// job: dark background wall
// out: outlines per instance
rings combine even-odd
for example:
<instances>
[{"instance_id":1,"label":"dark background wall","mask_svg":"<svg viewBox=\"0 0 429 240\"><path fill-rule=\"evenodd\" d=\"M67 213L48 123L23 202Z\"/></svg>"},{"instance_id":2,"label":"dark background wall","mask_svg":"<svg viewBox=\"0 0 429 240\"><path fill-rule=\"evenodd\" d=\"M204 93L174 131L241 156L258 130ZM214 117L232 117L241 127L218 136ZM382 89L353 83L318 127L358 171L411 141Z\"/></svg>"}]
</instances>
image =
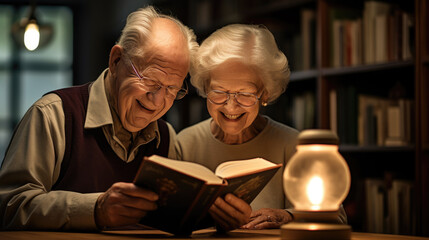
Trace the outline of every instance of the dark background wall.
<instances>
[{"instance_id":1,"label":"dark background wall","mask_svg":"<svg viewBox=\"0 0 429 240\"><path fill-rule=\"evenodd\" d=\"M26 6L32 3L38 5L69 6L73 12L74 24L73 39L74 50L73 73L73 84L76 85L95 80L98 76L108 65L108 61L110 50L117 40L126 22L127 15L141 7L149 5L153 5L159 9L164 13L176 16L186 24L187 18L186 5L182 4L184 1L163 1L141 0L40 0L36 1L28 0L0 0L0 4L5 4L17 7Z\"/></svg>"}]
</instances>

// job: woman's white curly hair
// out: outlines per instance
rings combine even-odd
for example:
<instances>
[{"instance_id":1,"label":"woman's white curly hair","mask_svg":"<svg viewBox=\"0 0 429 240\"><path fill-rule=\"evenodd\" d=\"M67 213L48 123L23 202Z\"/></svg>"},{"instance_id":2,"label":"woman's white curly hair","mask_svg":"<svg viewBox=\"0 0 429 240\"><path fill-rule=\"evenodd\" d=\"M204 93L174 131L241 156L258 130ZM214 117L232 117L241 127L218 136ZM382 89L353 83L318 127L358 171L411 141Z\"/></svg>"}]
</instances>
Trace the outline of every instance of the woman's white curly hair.
<instances>
[{"instance_id":1,"label":"woman's white curly hair","mask_svg":"<svg viewBox=\"0 0 429 240\"><path fill-rule=\"evenodd\" d=\"M290 75L290 71L287 59L283 52L279 50L272 34L266 27L259 25L231 24L217 30L204 40L198 50L195 60L190 70L191 82L201 96L206 97L207 91L210 84L210 72L218 66L228 60L237 60L256 69L258 71L262 81L264 89L260 89L266 94L266 102L271 103L279 97L286 89Z\"/></svg>"}]
</instances>

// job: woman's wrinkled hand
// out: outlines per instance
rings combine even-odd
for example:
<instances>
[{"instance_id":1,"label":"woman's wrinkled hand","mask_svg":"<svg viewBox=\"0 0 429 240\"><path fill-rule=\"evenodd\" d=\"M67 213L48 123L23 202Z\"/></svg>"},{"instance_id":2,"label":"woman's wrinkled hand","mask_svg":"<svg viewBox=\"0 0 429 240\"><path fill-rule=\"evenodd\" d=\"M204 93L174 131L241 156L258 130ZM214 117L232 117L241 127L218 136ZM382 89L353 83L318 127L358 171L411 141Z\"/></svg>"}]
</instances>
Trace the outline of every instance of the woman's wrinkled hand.
<instances>
[{"instance_id":1,"label":"woman's wrinkled hand","mask_svg":"<svg viewBox=\"0 0 429 240\"><path fill-rule=\"evenodd\" d=\"M278 228L282 225L291 221L292 221L293 217L290 213L283 209L262 208L256 211L252 212L249 222L241 227L243 229L259 229L274 228Z\"/></svg>"}]
</instances>

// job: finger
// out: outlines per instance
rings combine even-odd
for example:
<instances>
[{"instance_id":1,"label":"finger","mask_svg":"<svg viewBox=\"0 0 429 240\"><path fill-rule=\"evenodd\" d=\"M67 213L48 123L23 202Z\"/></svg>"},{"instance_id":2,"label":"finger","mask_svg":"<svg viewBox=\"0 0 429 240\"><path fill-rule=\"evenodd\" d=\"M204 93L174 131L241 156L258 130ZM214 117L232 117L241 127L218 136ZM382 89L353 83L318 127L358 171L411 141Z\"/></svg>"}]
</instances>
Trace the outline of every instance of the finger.
<instances>
[{"instance_id":1,"label":"finger","mask_svg":"<svg viewBox=\"0 0 429 240\"><path fill-rule=\"evenodd\" d=\"M227 231L232 229L237 228L230 225L232 224L226 220L224 215L222 211L218 208L216 206L212 205L209 212L212 217L215 221L217 225L218 226Z\"/></svg>"},{"instance_id":2,"label":"finger","mask_svg":"<svg viewBox=\"0 0 429 240\"><path fill-rule=\"evenodd\" d=\"M153 211L157 209L157 203L143 198L135 197L124 196L124 198L122 202L120 203L125 206L126 206L135 210L148 211Z\"/></svg>"},{"instance_id":3,"label":"finger","mask_svg":"<svg viewBox=\"0 0 429 240\"><path fill-rule=\"evenodd\" d=\"M137 209L148 211L156 210L157 206L156 202L140 197L140 195L137 197L133 197L135 196L125 194L123 191L119 190L117 186L112 186L106 193L103 204L108 206L118 204Z\"/></svg>"},{"instance_id":4,"label":"finger","mask_svg":"<svg viewBox=\"0 0 429 240\"><path fill-rule=\"evenodd\" d=\"M252 228L255 229L259 230L261 229L274 228L278 228L282 225L277 222L269 222L263 221L265 222L262 222L258 224L257 224Z\"/></svg>"},{"instance_id":5,"label":"finger","mask_svg":"<svg viewBox=\"0 0 429 240\"><path fill-rule=\"evenodd\" d=\"M217 214L221 217L225 219L232 224L237 227L242 225L248 222L250 214L250 212L248 216L244 216L242 212L238 211L236 208L225 201L221 198L217 198L217 199L214 204L217 210L218 208Z\"/></svg>"},{"instance_id":6,"label":"finger","mask_svg":"<svg viewBox=\"0 0 429 240\"><path fill-rule=\"evenodd\" d=\"M229 193L225 196L225 200L228 204L232 206L238 211L248 217L250 217L252 210L249 204L248 204L243 200L239 198L234 195Z\"/></svg>"},{"instance_id":7,"label":"finger","mask_svg":"<svg viewBox=\"0 0 429 240\"><path fill-rule=\"evenodd\" d=\"M148 211L135 208L126 206L124 205L118 205L114 210L116 215L128 218L135 219L139 220L146 215Z\"/></svg>"},{"instance_id":8,"label":"finger","mask_svg":"<svg viewBox=\"0 0 429 240\"><path fill-rule=\"evenodd\" d=\"M114 183L111 188L114 191L122 193L126 195L132 196L135 197L144 198L150 201L157 201L159 197L156 193L147 189L139 187L132 183L117 182L119 183Z\"/></svg>"},{"instance_id":9,"label":"finger","mask_svg":"<svg viewBox=\"0 0 429 240\"><path fill-rule=\"evenodd\" d=\"M95 215L95 219L97 226L101 228L106 227L124 226L125 225L138 223L141 218L146 215L146 211L144 211L134 208L128 207L119 202L115 203L111 203L108 198L107 194L105 195L101 195L96 205Z\"/></svg>"},{"instance_id":10,"label":"finger","mask_svg":"<svg viewBox=\"0 0 429 240\"><path fill-rule=\"evenodd\" d=\"M210 209L212 213L216 216L218 221L224 223L221 225L225 225L229 226L228 229L232 229L237 228L244 224L245 222L241 223L239 217L234 217L234 215L238 215L239 214L230 213L234 211L237 212L235 209L230 206L221 198L217 198L215 202Z\"/></svg>"},{"instance_id":11,"label":"finger","mask_svg":"<svg viewBox=\"0 0 429 240\"><path fill-rule=\"evenodd\" d=\"M236 209L232 207L221 198L218 197L213 205L212 204L211 211L214 213L220 218L229 223L230 224L238 225L240 223L239 222L236 217L233 216L238 214L235 213L237 213Z\"/></svg>"},{"instance_id":12,"label":"finger","mask_svg":"<svg viewBox=\"0 0 429 240\"><path fill-rule=\"evenodd\" d=\"M259 217L255 217L250 220L252 221L250 221L246 224L242 226L242 228L249 229L254 229L256 225L257 225L265 221L263 217L261 216L257 216Z\"/></svg>"},{"instance_id":13,"label":"finger","mask_svg":"<svg viewBox=\"0 0 429 240\"><path fill-rule=\"evenodd\" d=\"M110 220L114 223L120 224L129 223L137 223L140 219L146 215L147 211L143 211L138 209L133 208L122 205L115 205L110 207L108 211L108 215L110 216Z\"/></svg>"}]
</instances>

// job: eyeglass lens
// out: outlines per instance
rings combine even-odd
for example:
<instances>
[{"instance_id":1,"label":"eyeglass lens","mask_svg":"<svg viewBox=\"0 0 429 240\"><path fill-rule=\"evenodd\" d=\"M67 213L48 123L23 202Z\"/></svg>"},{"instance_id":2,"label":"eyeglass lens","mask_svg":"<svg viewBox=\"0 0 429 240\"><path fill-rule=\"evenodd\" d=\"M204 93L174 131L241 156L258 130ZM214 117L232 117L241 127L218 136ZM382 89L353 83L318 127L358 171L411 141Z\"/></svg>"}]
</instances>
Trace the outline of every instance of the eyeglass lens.
<instances>
[{"instance_id":1,"label":"eyeglass lens","mask_svg":"<svg viewBox=\"0 0 429 240\"><path fill-rule=\"evenodd\" d=\"M237 103L244 106L251 106L255 104L258 100L257 96L253 94L249 93L239 93L241 92L233 93L229 93L221 91L210 91L207 97L210 101L216 104L225 104L229 99L231 94L232 95L233 95Z\"/></svg>"},{"instance_id":2,"label":"eyeglass lens","mask_svg":"<svg viewBox=\"0 0 429 240\"><path fill-rule=\"evenodd\" d=\"M158 82L149 78L141 76L137 70L132 62L133 61L130 61L133 69L138 78L142 81L142 84L146 87L147 91L148 91L152 93L156 93L162 88L166 88L169 96L173 96L175 100L178 100L182 98L187 94L187 90L183 88L179 88L174 86L165 86Z\"/></svg>"}]
</instances>

